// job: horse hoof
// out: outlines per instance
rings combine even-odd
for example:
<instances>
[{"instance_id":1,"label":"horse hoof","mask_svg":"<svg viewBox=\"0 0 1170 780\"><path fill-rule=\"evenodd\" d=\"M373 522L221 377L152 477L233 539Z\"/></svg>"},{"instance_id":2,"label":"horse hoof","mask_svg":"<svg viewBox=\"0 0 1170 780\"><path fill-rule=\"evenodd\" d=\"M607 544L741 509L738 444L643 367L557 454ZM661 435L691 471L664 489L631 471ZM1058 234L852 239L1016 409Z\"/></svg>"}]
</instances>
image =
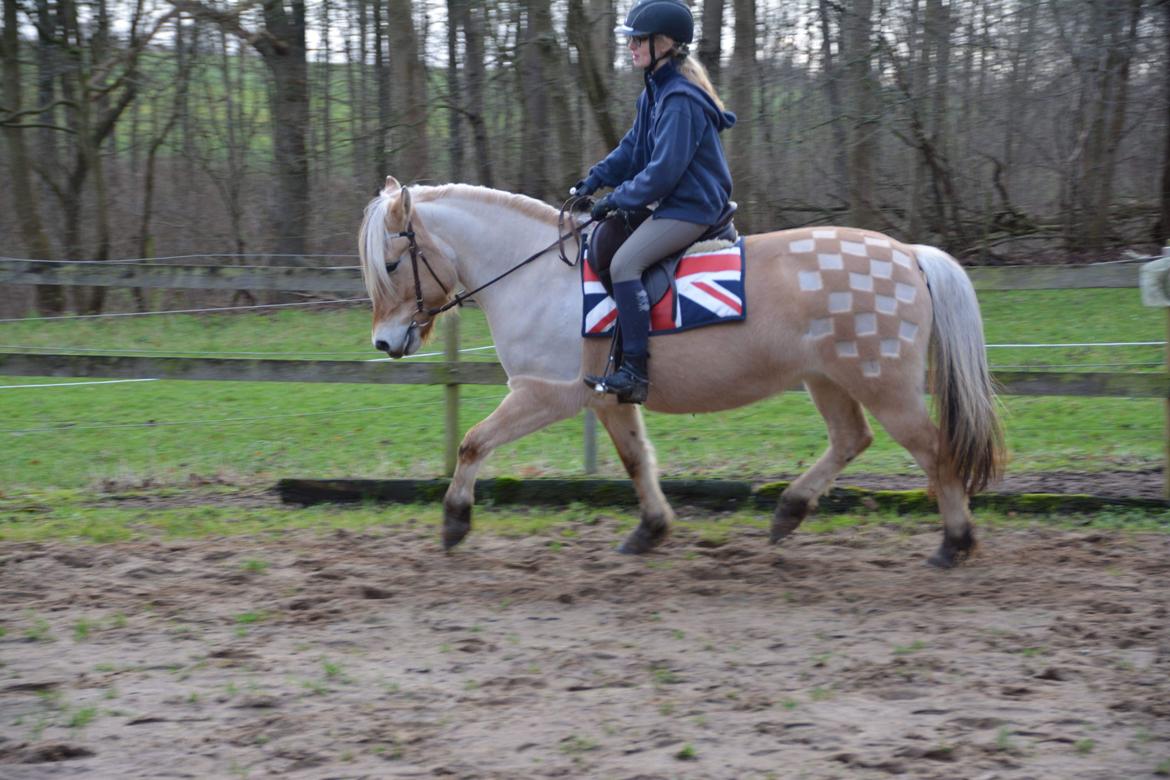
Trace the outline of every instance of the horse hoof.
<instances>
[{"instance_id":1,"label":"horse hoof","mask_svg":"<svg viewBox=\"0 0 1170 780\"><path fill-rule=\"evenodd\" d=\"M449 550L460 543L468 534L471 529L471 505L446 508L442 532L442 542L445 550Z\"/></svg>"},{"instance_id":2,"label":"horse hoof","mask_svg":"<svg viewBox=\"0 0 1170 780\"><path fill-rule=\"evenodd\" d=\"M786 496L782 496L771 526L770 541L774 545L786 538L799 527L811 510L811 503L806 499L795 499Z\"/></svg>"},{"instance_id":3,"label":"horse hoof","mask_svg":"<svg viewBox=\"0 0 1170 780\"><path fill-rule=\"evenodd\" d=\"M659 526L649 530L643 525L639 525L623 542L618 548L618 553L630 555L641 555L649 552L659 545L668 535L668 530L666 526Z\"/></svg>"},{"instance_id":4,"label":"horse hoof","mask_svg":"<svg viewBox=\"0 0 1170 780\"><path fill-rule=\"evenodd\" d=\"M952 568L957 565L957 557L954 552L940 547L940 549L927 559L927 564L935 568L944 570Z\"/></svg>"},{"instance_id":5,"label":"horse hoof","mask_svg":"<svg viewBox=\"0 0 1170 780\"><path fill-rule=\"evenodd\" d=\"M968 531L964 536L956 540L944 539L937 551L927 559L927 563L935 568L944 569L953 568L971 557L975 550L977 545L973 534Z\"/></svg>"},{"instance_id":6,"label":"horse hoof","mask_svg":"<svg viewBox=\"0 0 1170 780\"><path fill-rule=\"evenodd\" d=\"M777 544L782 541L790 535L797 529L804 518L792 517L788 517L783 519L776 518L771 525L770 542L773 544Z\"/></svg>"}]
</instances>

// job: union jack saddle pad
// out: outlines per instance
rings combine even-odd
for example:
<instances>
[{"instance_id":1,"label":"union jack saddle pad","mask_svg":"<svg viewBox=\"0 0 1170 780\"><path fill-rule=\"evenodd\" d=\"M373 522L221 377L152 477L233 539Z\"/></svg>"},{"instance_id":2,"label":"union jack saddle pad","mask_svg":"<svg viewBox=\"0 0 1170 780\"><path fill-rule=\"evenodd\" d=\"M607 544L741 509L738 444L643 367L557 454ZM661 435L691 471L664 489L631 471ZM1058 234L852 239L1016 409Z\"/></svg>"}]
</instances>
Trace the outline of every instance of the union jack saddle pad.
<instances>
[{"instance_id":1,"label":"union jack saddle pad","mask_svg":"<svg viewBox=\"0 0 1170 780\"><path fill-rule=\"evenodd\" d=\"M745 259L743 241L742 237L733 244L722 248L685 255L679 262L672 284L651 309L651 335L662 335L725 322L742 321L746 315L744 268ZM582 334L585 338L611 335L617 318L616 306L596 273L587 262L581 262L582 273L583 311Z\"/></svg>"}]
</instances>

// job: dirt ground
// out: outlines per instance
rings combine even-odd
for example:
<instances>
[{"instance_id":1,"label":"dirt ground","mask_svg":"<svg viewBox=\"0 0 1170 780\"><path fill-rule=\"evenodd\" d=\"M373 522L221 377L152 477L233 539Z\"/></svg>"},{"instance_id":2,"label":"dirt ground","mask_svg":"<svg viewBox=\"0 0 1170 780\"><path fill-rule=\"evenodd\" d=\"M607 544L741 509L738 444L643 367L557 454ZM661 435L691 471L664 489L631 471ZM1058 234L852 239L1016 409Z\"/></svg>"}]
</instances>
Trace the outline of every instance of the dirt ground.
<instances>
[{"instance_id":1,"label":"dirt ground","mask_svg":"<svg viewBox=\"0 0 1170 780\"><path fill-rule=\"evenodd\" d=\"M480 531L452 555L440 553L431 522L372 531L90 545L21 543L0 548L0 777L579 778L967 778L985 780L1150 778L1170 773L1170 535L984 528L981 555L960 569L938 573L922 563L939 541L934 528L871 527L834 534L799 534L775 549L758 530L746 530L720 546L680 532L658 553L638 560L613 552L621 535L612 516L600 514L575 537L507 539Z\"/></svg>"},{"instance_id":2,"label":"dirt ground","mask_svg":"<svg viewBox=\"0 0 1170 780\"><path fill-rule=\"evenodd\" d=\"M1029 493L1080 494L1109 498L1130 499L1166 499L1166 477L1161 467L1138 470L1121 470L1090 472L1066 471L1035 472L1031 473L1008 470L1000 481L988 488L990 492L1013 494ZM842 476L839 484L870 489L920 489L926 487L926 478L919 474L900 476L861 474Z\"/></svg>"}]
</instances>

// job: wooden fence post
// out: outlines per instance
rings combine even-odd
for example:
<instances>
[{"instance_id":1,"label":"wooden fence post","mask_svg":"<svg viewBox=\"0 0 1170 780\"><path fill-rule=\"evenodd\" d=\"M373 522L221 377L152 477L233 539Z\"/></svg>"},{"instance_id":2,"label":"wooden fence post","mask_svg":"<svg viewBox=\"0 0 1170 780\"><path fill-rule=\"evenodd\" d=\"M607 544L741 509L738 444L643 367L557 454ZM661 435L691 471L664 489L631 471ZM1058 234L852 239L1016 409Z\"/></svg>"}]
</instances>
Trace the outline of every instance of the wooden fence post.
<instances>
[{"instance_id":1,"label":"wooden fence post","mask_svg":"<svg viewBox=\"0 0 1170 780\"><path fill-rule=\"evenodd\" d=\"M597 419L595 413L587 407L584 414L583 442L584 450L584 472L589 475L595 474L597 470Z\"/></svg>"},{"instance_id":2,"label":"wooden fence post","mask_svg":"<svg viewBox=\"0 0 1170 780\"><path fill-rule=\"evenodd\" d=\"M445 473L449 478L454 474L461 437L459 422L459 384L453 383L445 385ZM458 311L452 311L446 315L445 334L445 360L453 364L459 360L460 338L460 329L461 323Z\"/></svg>"}]
</instances>

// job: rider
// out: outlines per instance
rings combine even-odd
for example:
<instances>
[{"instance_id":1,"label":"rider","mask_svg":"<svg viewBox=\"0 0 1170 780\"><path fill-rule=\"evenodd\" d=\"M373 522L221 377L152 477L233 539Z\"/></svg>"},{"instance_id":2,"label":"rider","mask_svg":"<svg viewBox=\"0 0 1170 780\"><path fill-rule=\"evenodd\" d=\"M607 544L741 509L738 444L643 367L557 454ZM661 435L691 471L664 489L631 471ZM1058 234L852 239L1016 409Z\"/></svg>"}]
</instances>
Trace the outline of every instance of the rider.
<instances>
[{"instance_id":1,"label":"rider","mask_svg":"<svg viewBox=\"0 0 1170 780\"><path fill-rule=\"evenodd\" d=\"M622 365L608 377L587 376L586 383L617 395L620 401L642 403L647 398L649 383L647 366L650 305L640 277L652 264L690 245L721 219L728 206L733 182L718 134L735 123L735 114L726 111L702 64L689 55L688 45L693 41L694 19L684 0L637 0L616 32L627 37L634 66L644 68L645 88L638 99L635 122L620 143L573 188L573 195L590 195L603 185L615 188L592 206L593 220L617 219L622 212L652 209L652 218L643 220L614 255L610 269L623 346Z\"/></svg>"}]
</instances>

